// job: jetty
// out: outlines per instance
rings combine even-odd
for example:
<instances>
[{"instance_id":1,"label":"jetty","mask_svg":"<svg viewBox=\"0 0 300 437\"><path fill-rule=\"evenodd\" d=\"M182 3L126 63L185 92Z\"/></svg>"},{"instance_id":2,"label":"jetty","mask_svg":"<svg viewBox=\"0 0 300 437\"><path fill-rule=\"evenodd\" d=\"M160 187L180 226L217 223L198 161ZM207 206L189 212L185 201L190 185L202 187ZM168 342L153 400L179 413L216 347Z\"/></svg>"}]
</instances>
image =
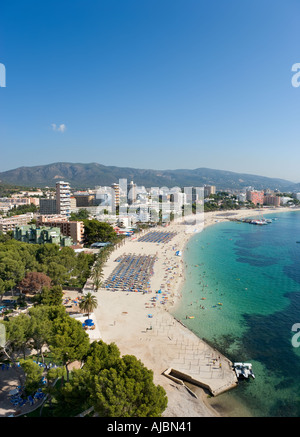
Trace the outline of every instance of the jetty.
<instances>
[{"instance_id":1,"label":"jetty","mask_svg":"<svg viewBox=\"0 0 300 437\"><path fill-rule=\"evenodd\" d=\"M268 219L260 218L262 219L244 218L227 218L227 220L236 222L252 224L257 225L265 225L269 224L273 222L273 219Z\"/></svg>"},{"instance_id":2,"label":"jetty","mask_svg":"<svg viewBox=\"0 0 300 437\"><path fill-rule=\"evenodd\" d=\"M151 336L155 336L159 332L161 339L166 338L165 352L169 357L169 366L162 374L177 383L185 386L186 382L206 389L212 396L216 396L238 386L238 379L231 361L190 331L181 321L172 319L169 314L165 314L161 313L152 326ZM181 335L173 337L174 324L181 326Z\"/></svg>"}]
</instances>

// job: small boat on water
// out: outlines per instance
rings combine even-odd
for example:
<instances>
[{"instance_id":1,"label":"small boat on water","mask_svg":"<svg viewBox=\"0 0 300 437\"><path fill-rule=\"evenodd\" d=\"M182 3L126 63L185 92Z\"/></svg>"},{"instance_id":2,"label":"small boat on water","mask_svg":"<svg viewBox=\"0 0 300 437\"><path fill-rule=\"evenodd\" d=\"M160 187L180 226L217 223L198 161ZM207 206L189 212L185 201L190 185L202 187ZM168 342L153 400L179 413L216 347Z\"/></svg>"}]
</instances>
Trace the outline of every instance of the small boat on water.
<instances>
[{"instance_id":1,"label":"small boat on water","mask_svg":"<svg viewBox=\"0 0 300 437\"><path fill-rule=\"evenodd\" d=\"M196 317L192 316L186 316L187 319L194 319Z\"/></svg>"},{"instance_id":2,"label":"small boat on water","mask_svg":"<svg viewBox=\"0 0 300 437\"><path fill-rule=\"evenodd\" d=\"M263 214L260 215L262 216L257 219L254 219L250 220L249 224L260 225L266 225L270 223L272 223L273 220L271 219L267 219L263 217Z\"/></svg>"},{"instance_id":3,"label":"small boat on water","mask_svg":"<svg viewBox=\"0 0 300 437\"><path fill-rule=\"evenodd\" d=\"M269 223L265 220L253 220L249 222L252 224L257 225L266 225Z\"/></svg>"},{"instance_id":4,"label":"small boat on water","mask_svg":"<svg viewBox=\"0 0 300 437\"><path fill-rule=\"evenodd\" d=\"M250 363L235 362L233 365L236 375L238 379L242 378L243 379L247 379L251 376L254 380L255 378L255 376L252 370L252 364Z\"/></svg>"}]
</instances>

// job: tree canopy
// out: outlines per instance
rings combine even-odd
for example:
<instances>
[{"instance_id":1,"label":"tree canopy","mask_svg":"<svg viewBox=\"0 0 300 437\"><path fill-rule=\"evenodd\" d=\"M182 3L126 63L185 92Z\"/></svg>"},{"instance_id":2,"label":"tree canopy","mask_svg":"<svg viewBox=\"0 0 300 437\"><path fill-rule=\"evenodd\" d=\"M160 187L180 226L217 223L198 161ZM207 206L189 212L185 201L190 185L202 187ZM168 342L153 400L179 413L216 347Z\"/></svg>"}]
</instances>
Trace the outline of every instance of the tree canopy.
<instances>
[{"instance_id":1,"label":"tree canopy","mask_svg":"<svg viewBox=\"0 0 300 437\"><path fill-rule=\"evenodd\" d=\"M95 258L93 254L80 253L76 254L73 249L66 247L60 249L58 245L54 244L32 244L21 242L11 239L4 239L0 244L0 296L18 286L22 288L23 292L40 292L43 286L49 287L50 283L45 276L49 277L52 285L83 287L89 275ZM40 286L37 285L40 280Z\"/></svg>"},{"instance_id":2,"label":"tree canopy","mask_svg":"<svg viewBox=\"0 0 300 437\"><path fill-rule=\"evenodd\" d=\"M105 344L102 340L91 344L82 369L72 371L72 377L60 392L60 401L68 404L69 408L78 408L78 405L84 405L84 409L93 406L99 417L159 417L165 409L167 405L167 399L165 391L160 385L156 386L153 382L153 372L145 367L140 360L135 357L130 355L120 356L120 352L115 344Z\"/></svg>"},{"instance_id":3,"label":"tree canopy","mask_svg":"<svg viewBox=\"0 0 300 437\"><path fill-rule=\"evenodd\" d=\"M117 240L117 235L112 226L107 223L103 222L99 222L98 220L95 219L91 220L84 220L85 234L85 244L92 244L96 242L113 242Z\"/></svg>"},{"instance_id":4,"label":"tree canopy","mask_svg":"<svg viewBox=\"0 0 300 437\"><path fill-rule=\"evenodd\" d=\"M27 272L25 276L20 282L18 286L19 290L23 293L39 293L42 291L43 287L48 287L48 289L51 285L51 278L49 277L45 274L41 272Z\"/></svg>"}]
</instances>

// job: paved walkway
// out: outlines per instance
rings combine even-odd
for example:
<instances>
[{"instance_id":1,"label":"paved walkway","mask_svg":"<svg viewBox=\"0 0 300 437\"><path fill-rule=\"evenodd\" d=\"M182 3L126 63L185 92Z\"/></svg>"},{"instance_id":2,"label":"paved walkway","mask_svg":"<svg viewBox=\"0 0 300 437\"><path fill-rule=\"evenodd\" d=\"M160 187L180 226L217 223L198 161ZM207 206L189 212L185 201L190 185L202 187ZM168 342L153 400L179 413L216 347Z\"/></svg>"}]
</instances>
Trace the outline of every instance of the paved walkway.
<instances>
[{"instance_id":1,"label":"paved walkway","mask_svg":"<svg viewBox=\"0 0 300 437\"><path fill-rule=\"evenodd\" d=\"M11 404L9 392L16 388L20 385L19 375L22 370L20 369L16 369L10 366L9 370L0 370L0 417L15 416L21 414L25 414L31 411L41 405L43 401L36 401L33 406L27 401L27 403L21 407L18 406L16 407Z\"/></svg>"},{"instance_id":2,"label":"paved walkway","mask_svg":"<svg viewBox=\"0 0 300 437\"><path fill-rule=\"evenodd\" d=\"M165 342L165 352L169 357L169 368L167 374L172 370L172 374L177 378L206 388L215 396L236 386L238 381L230 361L224 356L203 341L177 321L166 311L161 310L156 312L156 316L151 321L152 329L147 329L147 337L143 339L150 342L152 336L159 336ZM173 338L174 327L175 323L181 326L181 335Z\"/></svg>"}]
</instances>

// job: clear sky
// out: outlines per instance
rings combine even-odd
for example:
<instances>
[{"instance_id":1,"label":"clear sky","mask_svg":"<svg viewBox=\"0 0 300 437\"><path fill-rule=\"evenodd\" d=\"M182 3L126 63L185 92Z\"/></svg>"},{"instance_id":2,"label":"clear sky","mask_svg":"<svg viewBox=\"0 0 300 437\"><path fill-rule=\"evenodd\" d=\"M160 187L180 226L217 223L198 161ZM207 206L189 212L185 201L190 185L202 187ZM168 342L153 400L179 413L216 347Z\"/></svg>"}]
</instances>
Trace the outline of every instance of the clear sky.
<instances>
[{"instance_id":1,"label":"clear sky","mask_svg":"<svg viewBox=\"0 0 300 437\"><path fill-rule=\"evenodd\" d=\"M0 12L0 62L6 67L6 87L0 88L0 172L18 167L59 162L97 162L105 165L128 166L139 168L166 169L207 167L283 178L300 182L300 88L291 86L292 64L300 62L300 5L298 0L277 1L271 0L71 0L17 0L2 2Z\"/></svg>"}]
</instances>

